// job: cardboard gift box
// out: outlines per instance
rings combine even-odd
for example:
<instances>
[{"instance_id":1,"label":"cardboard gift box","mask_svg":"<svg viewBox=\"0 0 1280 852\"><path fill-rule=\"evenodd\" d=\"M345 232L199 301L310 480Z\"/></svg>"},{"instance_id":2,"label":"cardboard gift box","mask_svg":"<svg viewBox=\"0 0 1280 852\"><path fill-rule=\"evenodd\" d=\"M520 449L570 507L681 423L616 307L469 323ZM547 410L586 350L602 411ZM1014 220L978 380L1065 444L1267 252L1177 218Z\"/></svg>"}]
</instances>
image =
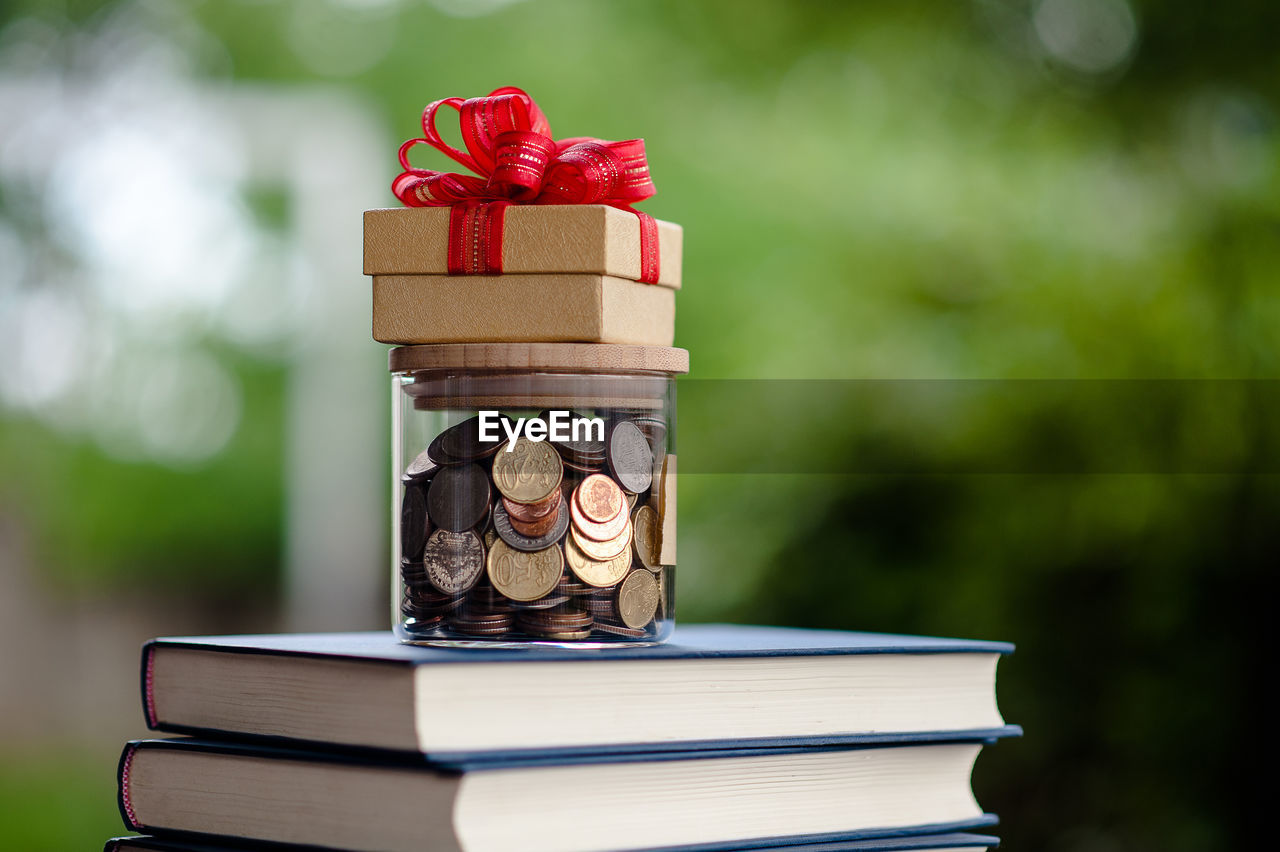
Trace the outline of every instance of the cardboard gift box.
<instances>
[{"instance_id":1,"label":"cardboard gift box","mask_svg":"<svg viewBox=\"0 0 1280 852\"><path fill-rule=\"evenodd\" d=\"M510 274L580 273L638 280L640 276L640 224L635 214L605 205L513 205L505 210L502 247L503 272ZM450 211L447 207L405 207L369 210L364 213L364 274L369 275L446 275ZM678 289L681 285L682 228L677 224L657 220L660 269L657 287Z\"/></svg>"},{"instance_id":2,"label":"cardboard gift box","mask_svg":"<svg viewBox=\"0 0 1280 852\"><path fill-rule=\"evenodd\" d=\"M674 338L674 288L596 274L505 274L492 276L382 275L373 276L373 337L380 342L396 344L453 343L496 341L523 342L588 342L671 346Z\"/></svg>"},{"instance_id":3,"label":"cardboard gift box","mask_svg":"<svg viewBox=\"0 0 1280 852\"><path fill-rule=\"evenodd\" d=\"M611 343L671 346L674 338L674 297L681 280L682 229L676 224L658 221L659 274L657 283L640 283L640 222L634 213L603 205L512 205L505 210L502 232L502 275L448 275L450 208L438 207L377 209L365 212L364 271L373 278L373 337L380 342L395 344L457 343L490 341Z\"/></svg>"}]
</instances>

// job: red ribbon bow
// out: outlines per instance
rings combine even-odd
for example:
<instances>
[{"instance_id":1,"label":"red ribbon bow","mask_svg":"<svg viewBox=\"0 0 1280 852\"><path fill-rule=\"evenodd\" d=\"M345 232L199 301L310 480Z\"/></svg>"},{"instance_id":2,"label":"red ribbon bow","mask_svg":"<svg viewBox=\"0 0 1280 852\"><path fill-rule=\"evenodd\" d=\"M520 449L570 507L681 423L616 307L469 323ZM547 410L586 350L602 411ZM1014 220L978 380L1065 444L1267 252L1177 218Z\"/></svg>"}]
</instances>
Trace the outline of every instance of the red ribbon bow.
<instances>
[{"instance_id":1,"label":"red ribbon bow","mask_svg":"<svg viewBox=\"0 0 1280 852\"><path fill-rule=\"evenodd\" d=\"M655 194L642 139L614 142L586 137L553 140L547 119L530 96L516 87L502 87L485 97L465 99L454 97L431 102L422 113L424 136L403 142L397 155L404 171L392 182L392 192L407 206L447 206L451 208L448 257L449 274L497 274L502 272L502 227L505 208L511 204L607 204L636 214L641 224L641 282L654 283L659 279L657 224L649 215L630 206ZM417 144L428 144L476 174L470 175L411 168L407 154ZM443 106L458 110L465 152L445 143L436 128L437 113Z\"/></svg>"}]
</instances>

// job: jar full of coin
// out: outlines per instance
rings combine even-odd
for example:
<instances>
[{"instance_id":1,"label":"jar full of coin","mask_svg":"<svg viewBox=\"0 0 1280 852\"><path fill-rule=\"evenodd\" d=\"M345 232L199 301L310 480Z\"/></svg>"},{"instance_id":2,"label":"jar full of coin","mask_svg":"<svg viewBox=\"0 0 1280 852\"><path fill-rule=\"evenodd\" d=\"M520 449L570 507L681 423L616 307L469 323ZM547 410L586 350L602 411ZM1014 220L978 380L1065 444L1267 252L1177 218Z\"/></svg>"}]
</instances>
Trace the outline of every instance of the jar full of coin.
<instances>
[{"instance_id":1,"label":"jar full of coin","mask_svg":"<svg viewBox=\"0 0 1280 852\"><path fill-rule=\"evenodd\" d=\"M455 646L547 644L582 647L663 643L673 630L676 518L675 377L688 371L688 352L668 347L567 343L461 343L401 346L390 351L393 403L393 495L392 576L393 624L404 642Z\"/></svg>"}]
</instances>

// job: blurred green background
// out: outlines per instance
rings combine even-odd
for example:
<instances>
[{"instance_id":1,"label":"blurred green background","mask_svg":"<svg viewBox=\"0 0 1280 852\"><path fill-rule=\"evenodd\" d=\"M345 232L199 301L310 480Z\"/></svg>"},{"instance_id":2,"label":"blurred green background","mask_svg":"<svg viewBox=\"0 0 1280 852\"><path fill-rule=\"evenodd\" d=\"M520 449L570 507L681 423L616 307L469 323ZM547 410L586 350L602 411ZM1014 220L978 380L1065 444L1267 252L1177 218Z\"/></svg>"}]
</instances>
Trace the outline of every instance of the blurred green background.
<instances>
[{"instance_id":1,"label":"blurred green background","mask_svg":"<svg viewBox=\"0 0 1280 852\"><path fill-rule=\"evenodd\" d=\"M998 638L1019 644L1001 668L1001 709L1028 734L984 754L975 781L979 802L1000 814L1007 848L1058 850L1229 850L1257 837L1270 787L1250 781L1267 751L1261 692L1272 661L1272 578L1280 547L1274 408L1280 326L1279 6L1251 0L1200 5L1110 0L967 0L963 2L578 2L574 0L335 0L91 3L8 0L0 8L0 710L0 816L13 849L93 848L122 829L114 805L114 757L124 737L142 734L135 670L138 642L158 634L384 625L388 413L384 348L368 339L367 284L360 274L360 209L391 205L396 145L415 134L426 101L518 84L539 100L557 136L645 137L658 193L644 209L685 226L685 288L678 297L677 343L692 350L693 379L1238 380L1212 395L1136 391L1124 414L1069 392L1021 396L1016 383L958 414L946 396L872 408L840 396L819 410L783 412L822 427L802 456L892 460L841 475L716 472L681 479L679 617ZM707 393L682 396L681 446L757 452ZM1132 464L1132 413L1151 421L1140 437L1167 443L1159 464ZM1184 453L1214 463L1179 466Z\"/></svg>"}]
</instances>

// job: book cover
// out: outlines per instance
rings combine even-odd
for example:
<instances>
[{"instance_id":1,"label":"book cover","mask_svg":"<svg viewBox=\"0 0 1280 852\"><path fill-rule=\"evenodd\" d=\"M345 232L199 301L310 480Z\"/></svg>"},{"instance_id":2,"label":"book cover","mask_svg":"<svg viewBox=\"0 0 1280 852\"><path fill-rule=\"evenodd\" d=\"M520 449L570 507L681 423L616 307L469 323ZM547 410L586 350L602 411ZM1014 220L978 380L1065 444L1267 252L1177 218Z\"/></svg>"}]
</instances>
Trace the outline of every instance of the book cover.
<instances>
[{"instance_id":1,"label":"book cover","mask_svg":"<svg viewBox=\"0 0 1280 852\"><path fill-rule=\"evenodd\" d=\"M119 806L130 830L364 849L455 849L507 849L514 843L544 850L681 848L708 850L907 836L973 829L994 824L995 817L982 812L969 789L969 776L980 745L959 743L839 748L746 749L622 756L613 760L512 761L437 766L418 755L361 756L260 747L244 743L176 739L134 741L125 748L119 766Z\"/></svg>"},{"instance_id":2,"label":"book cover","mask_svg":"<svg viewBox=\"0 0 1280 852\"><path fill-rule=\"evenodd\" d=\"M418 751L438 760L466 760L484 756L643 751L737 746L827 745L1016 735L1020 729L1004 724L995 702L995 665L1013 647L1005 643L880 634L732 626L678 627L675 643L653 647L585 651L570 649L451 649L403 645L389 632L154 639L143 650L142 691L147 724L155 730L202 735L213 733L352 747Z\"/></svg>"}]
</instances>

